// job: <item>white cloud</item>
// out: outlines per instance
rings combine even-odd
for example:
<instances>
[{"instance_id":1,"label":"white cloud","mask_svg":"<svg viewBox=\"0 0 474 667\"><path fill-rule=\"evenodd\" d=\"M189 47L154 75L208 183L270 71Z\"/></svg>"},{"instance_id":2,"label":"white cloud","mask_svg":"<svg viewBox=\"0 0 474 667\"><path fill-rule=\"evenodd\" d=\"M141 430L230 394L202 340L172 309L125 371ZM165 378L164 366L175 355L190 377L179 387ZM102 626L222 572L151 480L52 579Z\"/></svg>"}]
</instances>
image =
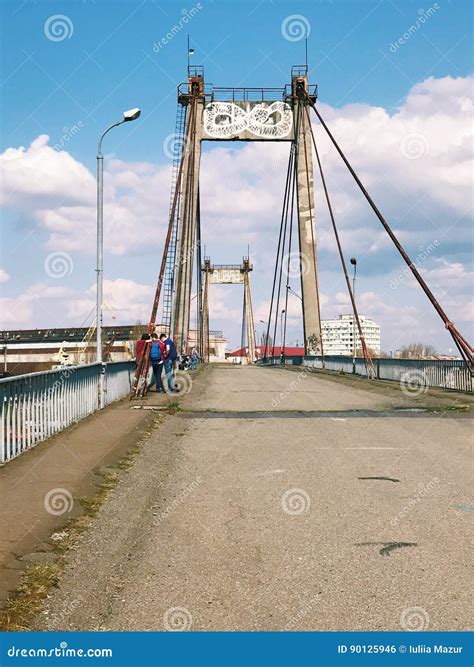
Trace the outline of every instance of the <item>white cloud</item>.
<instances>
[{"instance_id":1,"label":"white cloud","mask_svg":"<svg viewBox=\"0 0 474 667\"><path fill-rule=\"evenodd\" d=\"M139 320L146 325L150 314L154 290L153 286L140 284L132 280L126 279L117 279L115 280L104 280L103 295L104 306L103 310L104 324L110 325L114 323L133 323ZM76 295L75 299L68 301L67 316L77 321L84 320L94 310L96 302L96 286L92 285L83 295Z\"/></svg>"},{"instance_id":2,"label":"white cloud","mask_svg":"<svg viewBox=\"0 0 474 667\"><path fill-rule=\"evenodd\" d=\"M6 270L0 268L0 283L8 282L10 280L10 276Z\"/></svg>"},{"instance_id":3,"label":"white cloud","mask_svg":"<svg viewBox=\"0 0 474 667\"><path fill-rule=\"evenodd\" d=\"M95 318L96 296L95 284L83 292L62 286L50 285L43 283L35 283L15 298L0 298L1 313L0 324L2 328L13 327L56 326L89 326ZM117 279L115 280L104 280L104 301L103 316L105 325L132 323L139 321L147 325L150 313L154 290L152 286L140 284L132 280Z\"/></svg>"},{"instance_id":4,"label":"white cloud","mask_svg":"<svg viewBox=\"0 0 474 667\"><path fill-rule=\"evenodd\" d=\"M356 103L335 109L318 102L318 109L369 191L414 260L422 247L439 240L435 253L422 264L422 274L440 288L452 319L464 320L466 284L470 279L465 264L472 197L472 77L430 79L413 86L398 110L391 114L386 109ZM255 268L252 278L256 310L263 315L263 302L268 302L279 227L289 144L248 143L236 148L234 144L206 144L203 152L200 187L203 242L213 262L238 263L250 243ZM95 245L95 176L69 153L50 148L46 135L41 135L29 147L9 148L0 157L3 179L3 204L43 232L48 250L93 253ZM406 267L357 188L321 127L315 123L316 135L346 256L356 255L373 287L361 289L361 312L371 309L370 313L390 334L413 325L412 310L422 303L411 288L413 279L402 280L395 296L389 287L390 278L398 275ZM138 253L151 247L159 257L167 221L171 164L127 163L111 158L106 160L105 197L105 233L108 251L115 254ZM334 276L341 270L321 188L316 174L316 222L320 265L324 276ZM109 287L119 318L140 319L150 310L153 289L134 295L134 280L123 283L112 281ZM210 315L214 326L239 337L241 294L215 291ZM328 317L347 304L337 299L335 282L327 284L322 279L322 317ZM90 291L75 297L64 310L65 317L77 319L93 307L94 294ZM291 325L299 317L290 313Z\"/></svg>"},{"instance_id":5,"label":"white cloud","mask_svg":"<svg viewBox=\"0 0 474 667\"><path fill-rule=\"evenodd\" d=\"M28 328L30 327L33 316L33 309L31 303L23 300L6 297L2 297L0 300L0 326L2 329L23 327Z\"/></svg>"},{"instance_id":6,"label":"white cloud","mask_svg":"<svg viewBox=\"0 0 474 667\"><path fill-rule=\"evenodd\" d=\"M0 166L2 177L2 196L0 201L4 207L20 213L47 234L46 248L56 251L79 251L92 253L95 248L96 220L96 180L89 170L65 151L57 151L48 145L49 137L41 134L29 147L9 148L0 156ZM106 164L104 179L104 234L107 241L107 249L113 254L121 255L129 251L149 246L160 247L167 219L169 191L170 167L143 163L125 163L112 158Z\"/></svg>"}]
</instances>

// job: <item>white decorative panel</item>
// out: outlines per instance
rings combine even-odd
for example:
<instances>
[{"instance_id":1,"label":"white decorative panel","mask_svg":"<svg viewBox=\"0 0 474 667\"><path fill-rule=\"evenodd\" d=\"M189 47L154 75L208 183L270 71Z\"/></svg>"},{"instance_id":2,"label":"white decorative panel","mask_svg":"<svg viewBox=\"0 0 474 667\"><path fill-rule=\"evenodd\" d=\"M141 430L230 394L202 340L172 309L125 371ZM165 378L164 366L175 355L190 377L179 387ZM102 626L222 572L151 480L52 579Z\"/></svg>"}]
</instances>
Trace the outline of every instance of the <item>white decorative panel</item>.
<instances>
[{"instance_id":1,"label":"white decorative panel","mask_svg":"<svg viewBox=\"0 0 474 667\"><path fill-rule=\"evenodd\" d=\"M239 269L235 269L215 268L209 275L210 281L209 279L210 284L244 284L244 275Z\"/></svg>"},{"instance_id":2,"label":"white decorative panel","mask_svg":"<svg viewBox=\"0 0 474 667\"><path fill-rule=\"evenodd\" d=\"M290 104L280 101L272 102L211 102L205 107L203 117L203 138L226 140L227 139L245 139L290 140L292 136L293 116Z\"/></svg>"}]
</instances>

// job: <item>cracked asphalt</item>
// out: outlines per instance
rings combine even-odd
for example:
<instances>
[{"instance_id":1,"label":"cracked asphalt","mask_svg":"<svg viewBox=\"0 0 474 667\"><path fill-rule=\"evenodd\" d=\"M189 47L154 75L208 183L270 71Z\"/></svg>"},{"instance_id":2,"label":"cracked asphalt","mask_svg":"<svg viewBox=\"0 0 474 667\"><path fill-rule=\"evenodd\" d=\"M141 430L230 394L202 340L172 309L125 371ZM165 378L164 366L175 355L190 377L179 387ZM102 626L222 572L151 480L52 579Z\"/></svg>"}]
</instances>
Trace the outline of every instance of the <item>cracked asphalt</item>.
<instances>
[{"instance_id":1,"label":"cracked asphalt","mask_svg":"<svg viewBox=\"0 0 474 667\"><path fill-rule=\"evenodd\" d=\"M411 397L361 381L355 385L317 374L298 374L271 368L214 366L206 368L195 379L190 393L178 398L182 411L165 419L150 436L96 517L94 524L68 556L66 571L35 623L35 630L402 630L407 629L458 630L471 628L472 600L467 582L472 579L470 529L472 521L472 420L463 413L431 412L391 416L391 410L469 401L461 395ZM286 411L329 412L323 416L287 417ZM351 416L350 410L385 411L387 416Z\"/></svg>"}]
</instances>

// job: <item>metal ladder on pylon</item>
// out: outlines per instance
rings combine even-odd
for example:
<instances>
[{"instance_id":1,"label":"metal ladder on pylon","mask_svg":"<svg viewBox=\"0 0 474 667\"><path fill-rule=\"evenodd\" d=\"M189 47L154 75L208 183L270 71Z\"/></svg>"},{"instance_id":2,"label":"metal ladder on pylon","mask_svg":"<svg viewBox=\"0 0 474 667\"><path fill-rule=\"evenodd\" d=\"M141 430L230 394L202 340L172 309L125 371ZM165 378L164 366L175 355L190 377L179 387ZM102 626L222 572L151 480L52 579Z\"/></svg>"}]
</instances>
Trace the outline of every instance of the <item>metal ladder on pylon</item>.
<instances>
[{"instance_id":1,"label":"metal ladder on pylon","mask_svg":"<svg viewBox=\"0 0 474 667\"><path fill-rule=\"evenodd\" d=\"M163 299L162 322L171 334L172 303L173 301L175 265L176 260L177 238L180 215L180 201L181 193L179 193L173 225L172 232L166 263L163 290ZM175 149L173 153L173 162L172 179L170 201L170 216L177 183L177 178L179 167L181 161L185 141L186 121L186 115L187 107L178 103L175 130Z\"/></svg>"}]
</instances>

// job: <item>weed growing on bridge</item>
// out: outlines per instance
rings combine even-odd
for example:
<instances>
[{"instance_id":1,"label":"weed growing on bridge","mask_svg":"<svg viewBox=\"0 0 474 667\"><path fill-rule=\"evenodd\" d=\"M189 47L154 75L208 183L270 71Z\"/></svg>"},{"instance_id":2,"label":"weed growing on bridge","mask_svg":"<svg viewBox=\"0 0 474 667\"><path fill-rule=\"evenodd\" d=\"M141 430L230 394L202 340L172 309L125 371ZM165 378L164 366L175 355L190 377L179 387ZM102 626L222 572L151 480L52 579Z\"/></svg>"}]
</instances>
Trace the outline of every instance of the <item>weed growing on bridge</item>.
<instances>
[{"instance_id":1,"label":"weed growing on bridge","mask_svg":"<svg viewBox=\"0 0 474 667\"><path fill-rule=\"evenodd\" d=\"M53 553L57 554L57 560L53 562L40 563L29 566L24 572L19 586L6 601L0 612L0 631L22 631L29 630L33 617L41 611L42 604L52 587L57 585L65 566L65 555L78 541L80 537L91 525L92 520L106 500L110 492L116 485L120 477L118 471L112 469L99 474L103 477L96 494L78 499L84 511L79 517L70 518L61 529L56 531L51 535L50 540L53 546ZM130 467L145 441L147 434L144 439L126 453L114 467L124 470ZM71 602L71 610L81 601L77 600ZM153 425L161 424L161 419L155 419ZM55 512L58 516L64 512Z\"/></svg>"},{"instance_id":2,"label":"weed growing on bridge","mask_svg":"<svg viewBox=\"0 0 474 667\"><path fill-rule=\"evenodd\" d=\"M16 595L8 599L0 615L0 631L23 631L28 629L28 624L33 614L38 612L51 587L57 585L62 568L59 563L42 563L29 566L24 574Z\"/></svg>"}]
</instances>

